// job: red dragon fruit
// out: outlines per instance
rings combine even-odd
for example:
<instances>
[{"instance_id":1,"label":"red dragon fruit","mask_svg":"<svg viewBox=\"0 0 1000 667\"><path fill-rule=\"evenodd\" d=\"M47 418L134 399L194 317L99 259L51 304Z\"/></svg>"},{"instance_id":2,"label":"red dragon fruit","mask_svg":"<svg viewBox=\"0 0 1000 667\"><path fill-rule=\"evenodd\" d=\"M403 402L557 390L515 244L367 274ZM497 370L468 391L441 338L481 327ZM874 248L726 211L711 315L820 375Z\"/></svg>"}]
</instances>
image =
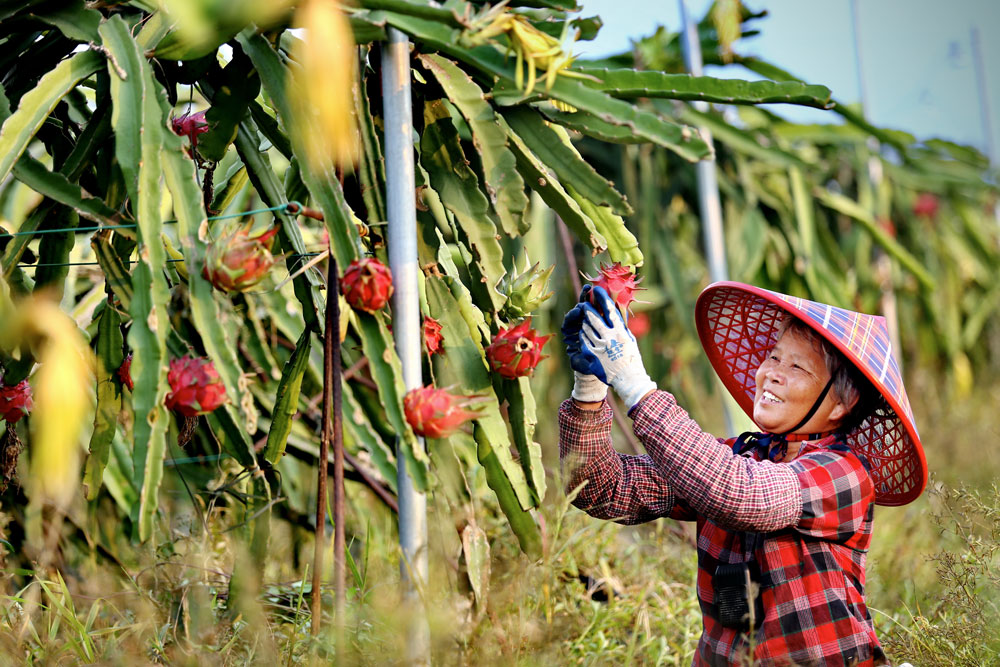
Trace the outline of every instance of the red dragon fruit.
<instances>
[{"instance_id":1,"label":"red dragon fruit","mask_svg":"<svg viewBox=\"0 0 1000 667\"><path fill-rule=\"evenodd\" d=\"M915 216L927 218L933 218L937 215L939 207L939 202L937 197L930 193L921 193L917 198L912 209Z\"/></svg>"},{"instance_id":2,"label":"red dragon fruit","mask_svg":"<svg viewBox=\"0 0 1000 667\"><path fill-rule=\"evenodd\" d=\"M32 391L27 380L23 380L16 385L0 387L0 416L10 424L16 423L22 417L30 413L33 406Z\"/></svg>"},{"instance_id":3,"label":"red dragon fruit","mask_svg":"<svg viewBox=\"0 0 1000 667\"><path fill-rule=\"evenodd\" d=\"M403 402L405 418L417 435L430 438L441 438L450 436L463 424L469 420L478 417L479 412L467 408L486 399L479 397L457 396L449 393L446 389L437 389L432 386L425 386L408 392L404 397Z\"/></svg>"},{"instance_id":4,"label":"red dragon fruit","mask_svg":"<svg viewBox=\"0 0 1000 667\"><path fill-rule=\"evenodd\" d=\"M384 307L393 293L392 276L390 270L375 258L365 258L360 260L355 260L351 262L340 281L340 288L347 301L353 308L371 313L375 313Z\"/></svg>"},{"instance_id":5,"label":"red dragon fruit","mask_svg":"<svg viewBox=\"0 0 1000 667\"><path fill-rule=\"evenodd\" d=\"M552 335L537 336L537 332L530 328L530 317L513 328L501 330L486 349L486 355L492 370L504 378L511 379L530 375L539 362L546 357L541 354L542 348Z\"/></svg>"},{"instance_id":6,"label":"red dragon fruit","mask_svg":"<svg viewBox=\"0 0 1000 667\"><path fill-rule=\"evenodd\" d=\"M425 317L423 323L423 336L425 345L429 355L432 356L442 350L443 338L441 332L443 327L439 322L430 317Z\"/></svg>"},{"instance_id":7,"label":"red dragon fruit","mask_svg":"<svg viewBox=\"0 0 1000 667\"><path fill-rule=\"evenodd\" d=\"M165 400L166 407L188 417L192 417L212 412L226 402L225 388L212 362L206 358L195 358L189 355L170 360L167 379L171 389Z\"/></svg>"},{"instance_id":8,"label":"red dragon fruit","mask_svg":"<svg viewBox=\"0 0 1000 667\"><path fill-rule=\"evenodd\" d=\"M627 326L630 331L635 338L638 339L646 335L650 331L651 325L649 314L645 312L639 312L628 319Z\"/></svg>"},{"instance_id":9,"label":"red dragon fruit","mask_svg":"<svg viewBox=\"0 0 1000 667\"><path fill-rule=\"evenodd\" d=\"M637 287L639 281L635 277L634 272L620 263L609 265L602 265L598 276L594 277L584 275L595 287L599 286L605 289L621 310L628 311L632 302L636 300L633 293L642 288ZM590 300L593 301L593 295Z\"/></svg>"},{"instance_id":10,"label":"red dragon fruit","mask_svg":"<svg viewBox=\"0 0 1000 667\"><path fill-rule=\"evenodd\" d=\"M134 383L130 372L133 355L131 351L125 358L117 371L118 376L123 386L127 387L131 393L134 389Z\"/></svg>"},{"instance_id":11,"label":"red dragon fruit","mask_svg":"<svg viewBox=\"0 0 1000 667\"><path fill-rule=\"evenodd\" d=\"M193 114L189 112L177 117L171 119L171 128L176 135L188 137L192 145L192 149L196 149L198 136L205 133L210 129L206 117L206 111L200 111Z\"/></svg>"},{"instance_id":12,"label":"red dragon fruit","mask_svg":"<svg viewBox=\"0 0 1000 667\"><path fill-rule=\"evenodd\" d=\"M209 247L203 274L217 289L228 292L245 292L263 280L275 261L270 250L279 227L274 227L254 237L249 236L249 225L231 229Z\"/></svg>"}]
</instances>

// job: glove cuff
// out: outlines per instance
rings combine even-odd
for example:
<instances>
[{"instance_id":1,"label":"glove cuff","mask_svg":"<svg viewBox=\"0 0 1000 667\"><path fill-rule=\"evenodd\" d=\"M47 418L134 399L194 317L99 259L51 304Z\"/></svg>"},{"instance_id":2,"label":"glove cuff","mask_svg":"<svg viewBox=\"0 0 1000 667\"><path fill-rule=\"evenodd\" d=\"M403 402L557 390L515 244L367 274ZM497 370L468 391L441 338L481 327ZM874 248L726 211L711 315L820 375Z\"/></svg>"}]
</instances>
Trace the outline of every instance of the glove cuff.
<instances>
[{"instance_id":1,"label":"glove cuff","mask_svg":"<svg viewBox=\"0 0 1000 667\"><path fill-rule=\"evenodd\" d=\"M607 394L608 386L594 375L586 374L574 371L575 381L571 397L576 400L584 402L597 402L605 399Z\"/></svg>"},{"instance_id":2,"label":"glove cuff","mask_svg":"<svg viewBox=\"0 0 1000 667\"><path fill-rule=\"evenodd\" d=\"M621 399L628 412L649 392L657 389L656 383L652 381L648 375L643 372L627 378L621 378L614 386L616 392Z\"/></svg>"}]
</instances>

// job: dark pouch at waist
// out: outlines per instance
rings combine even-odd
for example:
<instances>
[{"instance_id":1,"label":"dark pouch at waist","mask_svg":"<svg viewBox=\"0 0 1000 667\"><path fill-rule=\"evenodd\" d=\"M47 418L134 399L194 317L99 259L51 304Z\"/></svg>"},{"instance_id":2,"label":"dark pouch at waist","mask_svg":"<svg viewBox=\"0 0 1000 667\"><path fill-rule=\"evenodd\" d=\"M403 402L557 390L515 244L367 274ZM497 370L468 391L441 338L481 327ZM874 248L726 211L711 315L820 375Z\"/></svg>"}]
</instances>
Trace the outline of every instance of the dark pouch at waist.
<instances>
[{"instance_id":1,"label":"dark pouch at waist","mask_svg":"<svg viewBox=\"0 0 1000 667\"><path fill-rule=\"evenodd\" d=\"M737 563L733 564L722 564L717 567L713 577L714 605L720 625L743 632L759 628L763 619L763 606L760 591L760 577L756 573L752 563Z\"/></svg>"}]
</instances>

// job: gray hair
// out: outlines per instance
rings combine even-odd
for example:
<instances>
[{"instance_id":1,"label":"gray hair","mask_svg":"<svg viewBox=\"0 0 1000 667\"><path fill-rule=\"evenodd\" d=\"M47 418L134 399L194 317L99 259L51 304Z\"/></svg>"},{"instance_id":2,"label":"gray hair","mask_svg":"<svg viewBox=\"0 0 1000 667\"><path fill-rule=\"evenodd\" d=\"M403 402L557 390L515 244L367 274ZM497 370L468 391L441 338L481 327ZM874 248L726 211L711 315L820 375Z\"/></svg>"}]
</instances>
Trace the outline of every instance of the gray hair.
<instances>
[{"instance_id":1,"label":"gray hair","mask_svg":"<svg viewBox=\"0 0 1000 667\"><path fill-rule=\"evenodd\" d=\"M799 335L811 342L814 348L822 354L827 369L833 379L831 390L836 399L847 407L856 400L850 412L841 422L841 428L846 431L850 431L858 425L878 407L880 394L871 383L854 364L849 361L833 344L800 319L787 313L778 326L777 337L789 332Z\"/></svg>"}]
</instances>

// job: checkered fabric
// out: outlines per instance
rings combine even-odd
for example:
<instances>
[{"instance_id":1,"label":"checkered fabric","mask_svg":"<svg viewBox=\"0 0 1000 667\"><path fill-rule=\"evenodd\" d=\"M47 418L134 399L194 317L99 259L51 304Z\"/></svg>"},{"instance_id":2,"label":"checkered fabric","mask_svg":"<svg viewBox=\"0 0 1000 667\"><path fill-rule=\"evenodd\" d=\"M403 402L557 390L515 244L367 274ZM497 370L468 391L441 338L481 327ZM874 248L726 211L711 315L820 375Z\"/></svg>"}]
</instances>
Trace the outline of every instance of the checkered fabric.
<instances>
[{"instance_id":1,"label":"checkered fabric","mask_svg":"<svg viewBox=\"0 0 1000 667\"><path fill-rule=\"evenodd\" d=\"M746 413L752 417L756 370L776 342L778 330L785 312L797 317L829 341L871 381L886 402L847 436L848 445L869 462L876 489L876 503L882 505L904 505L918 497L927 483L927 468L923 451L884 319L802 299L735 282L720 282L707 287L698 299L695 316L701 342L713 366L727 388Z\"/></svg>"},{"instance_id":2,"label":"checkered fabric","mask_svg":"<svg viewBox=\"0 0 1000 667\"><path fill-rule=\"evenodd\" d=\"M697 592L703 615L703 631L693 665L742 665L752 657L754 665L870 665L882 654L864 598L865 560L872 532L874 486L860 458L832 436L804 445L793 462L779 463L734 455L728 443L702 431L668 392L657 391L640 401L632 412L635 433L649 453L639 457L614 452L611 433L612 412L606 403L600 411L582 411L570 399L560 407L560 457L567 476L567 491L582 486L572 504L593 516L631 525L661 517L696 521L698 565ZM713 575L718 566L752 560L760 569L764 621L752 636L719 624L714 600Z\"/></svg>"}]
</instances>

